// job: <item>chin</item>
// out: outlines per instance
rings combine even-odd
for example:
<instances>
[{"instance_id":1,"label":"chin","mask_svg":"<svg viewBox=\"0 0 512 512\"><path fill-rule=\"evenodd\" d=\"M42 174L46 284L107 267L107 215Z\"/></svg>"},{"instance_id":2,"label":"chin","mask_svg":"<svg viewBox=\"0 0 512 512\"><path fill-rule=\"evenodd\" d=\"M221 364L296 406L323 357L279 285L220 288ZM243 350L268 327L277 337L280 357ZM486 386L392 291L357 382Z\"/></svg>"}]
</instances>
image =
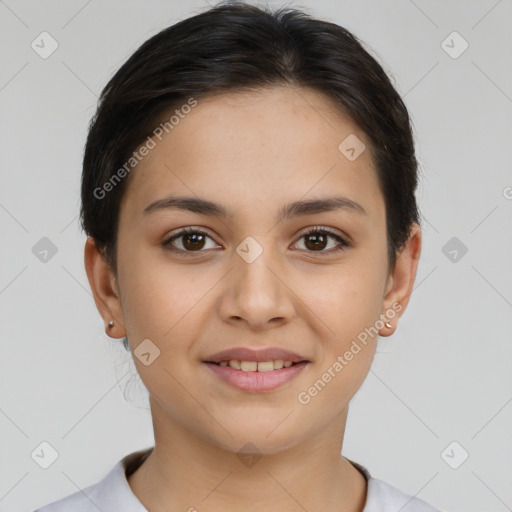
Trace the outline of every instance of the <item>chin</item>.
<instances>
[{"instance_id":1,"label":"chin","mask_svg":"<svg viewBox=\"0 0 512 512\"><path fill-rule=\"evenodd\" d=\"M250 421L240 421L236 423L223 423L223 427L227 430L228 434L222 429L216 432L217 436L208 435L208 441L223 449L230 451L236 454L250 452L263 455L269 455L285 451L298 445L303 439L304 435L307 435L307 430L303 423L300 427L293 422L282 421L288 413L284 413L279 419L272 418L272 421L255 419Z\"/></svg>"}]
</instances>

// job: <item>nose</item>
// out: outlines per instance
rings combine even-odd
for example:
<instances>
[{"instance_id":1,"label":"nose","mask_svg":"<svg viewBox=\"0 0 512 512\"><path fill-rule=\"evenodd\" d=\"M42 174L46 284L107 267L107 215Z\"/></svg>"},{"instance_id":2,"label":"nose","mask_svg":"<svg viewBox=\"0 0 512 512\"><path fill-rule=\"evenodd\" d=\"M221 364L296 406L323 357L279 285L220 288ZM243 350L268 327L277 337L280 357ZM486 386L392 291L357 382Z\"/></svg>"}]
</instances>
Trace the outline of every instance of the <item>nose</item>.
<instances>
[{"instance_id":1,"label":"nose","mask_svg":"<svg viewBox=\"0 0 512 512\"><path fill-rule=\"evenodd\" d=\"M254 261L250 262L237 254L233 256L233 268L226 277L222 295L219 306L219 313L224 321L235 324L245 323L248 327L254 330L265 330L290 321L294 314L294 294L287 280L287 276L282 264L272 255L270 250L264 250Z\"/></svg>"}]
</instances>

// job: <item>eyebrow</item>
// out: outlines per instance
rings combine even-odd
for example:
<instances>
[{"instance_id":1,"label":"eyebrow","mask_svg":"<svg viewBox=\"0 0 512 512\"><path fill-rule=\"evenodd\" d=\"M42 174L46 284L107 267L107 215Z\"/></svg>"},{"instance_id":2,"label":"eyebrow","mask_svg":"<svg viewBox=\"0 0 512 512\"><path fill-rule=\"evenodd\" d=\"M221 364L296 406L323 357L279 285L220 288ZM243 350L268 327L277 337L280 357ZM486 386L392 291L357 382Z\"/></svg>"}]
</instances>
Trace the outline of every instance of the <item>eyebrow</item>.
<instances>
[{"instance_id":1,"label":"eyebrow","mask_svg":"<svg viewBox=\"0 0 512 512\"><path fill-rule=\"evenodd\" d=\"M279 212L277 217L287 219L305 215L311 215L326 212L343 210L356 213L363 215L367 215L366 210L358 203L346 197L340 196L326 197L328 198L297 201L288 204L282 207ZM146 215L158 211L169 209L177 209L209 216L218 216L224 218L233 218L234 214L220 204L204 199L196 197L174 196L169 196L164 198L156 200L144 208L143 213Z\"/></svg>"}]
</instances>

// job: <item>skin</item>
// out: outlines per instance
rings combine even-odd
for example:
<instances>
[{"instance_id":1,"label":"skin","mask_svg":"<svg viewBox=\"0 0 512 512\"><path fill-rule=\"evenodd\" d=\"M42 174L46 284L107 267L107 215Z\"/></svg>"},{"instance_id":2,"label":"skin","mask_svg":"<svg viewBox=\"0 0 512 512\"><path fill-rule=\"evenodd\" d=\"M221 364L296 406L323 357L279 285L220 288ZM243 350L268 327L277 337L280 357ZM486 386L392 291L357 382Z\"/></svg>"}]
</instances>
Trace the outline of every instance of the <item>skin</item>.
<instances>
[{"instance_id":1,"label":"skin","mask_svg":"<svg viewBox=\"0 0 512 512\"><path fill-rule=\"evenodd\" d=\"M147 366L134 356L137 371L149 392L155 439L154 452L128 480L131 490L148 510L254 511L284 511L314 510L362 512L368 487L363 476L341 453L349 402L368 374L379 336L370 337L366 346L306 405L299 403L297 394L308 389L350 346L355 337L398 303L402 309L378 335L391 336L410 299L421 249L421 229L415 224L393 270L388 273L384 198L379 187L367 136L324 95L306 88L274 87L252 92L215 95L202 100L135 168L121 206L118 239L118 271L117 280L89 236L85 246L85 266L96 304L106 324L114 318L115 326L107 332L113 339L127 335L132 352L146 338L160 348L160 356ZM216 377L202 362L217 351L238 346L276 346L298 352L311 363L294 379L272 392L248 393L230 386ZM367 215L347 210L330 211L276 221L277 211L287 202L330 197L336 192L362 205ZM224 218L171 209L142 214L149 203L172 194L209 199L230 209L234 216ZM334 254L339 242L329 237L317 250L311 237L302 236L308 227L325 226L352 243ZM365 143L366 149L355 161L349 161L337 147L351 133ZM174 240L175 253L163 245L166 240L186 225L203 230L208 236L203 245L185 236ZM235 248L249 235L256 240L264 252L250 264L238 255ZM250 468L241 463L237 454L248 441L256 446L262 458Z\"/></svg>"}]
</instances>

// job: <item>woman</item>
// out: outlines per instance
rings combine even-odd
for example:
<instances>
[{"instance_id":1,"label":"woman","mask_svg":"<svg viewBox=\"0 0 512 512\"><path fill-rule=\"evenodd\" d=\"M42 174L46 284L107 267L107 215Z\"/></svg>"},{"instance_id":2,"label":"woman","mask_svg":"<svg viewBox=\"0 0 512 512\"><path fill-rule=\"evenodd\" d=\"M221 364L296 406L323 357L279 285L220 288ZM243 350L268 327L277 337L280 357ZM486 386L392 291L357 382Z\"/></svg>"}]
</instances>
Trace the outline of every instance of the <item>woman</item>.
<instances>
[{"instance_id":1,"label":"woman","mask_svg":"<svg viewBox=\"0 0 512 512\"><path fill-rule=\"evenodd\" d=\"M408 111L383 70L349 31L337 25L313 18L296 9L265 10L231 1L180 22L149 39L132 55L105 87L88 135L83 165L81 220L88 237L85 246L85 266L93 295L109 336L121 339L132 353L139 374L149 393L156 446L127 455L98 483L44 507L39 512L134 511L318 511L370 512L395 511L435 512L435 508L371 476L367 468L341 455L349 402L368 375L379 336L391 336L410 299L421 249L421 233L416 202L417 166Z\"/></svg>"}]
</instances>

